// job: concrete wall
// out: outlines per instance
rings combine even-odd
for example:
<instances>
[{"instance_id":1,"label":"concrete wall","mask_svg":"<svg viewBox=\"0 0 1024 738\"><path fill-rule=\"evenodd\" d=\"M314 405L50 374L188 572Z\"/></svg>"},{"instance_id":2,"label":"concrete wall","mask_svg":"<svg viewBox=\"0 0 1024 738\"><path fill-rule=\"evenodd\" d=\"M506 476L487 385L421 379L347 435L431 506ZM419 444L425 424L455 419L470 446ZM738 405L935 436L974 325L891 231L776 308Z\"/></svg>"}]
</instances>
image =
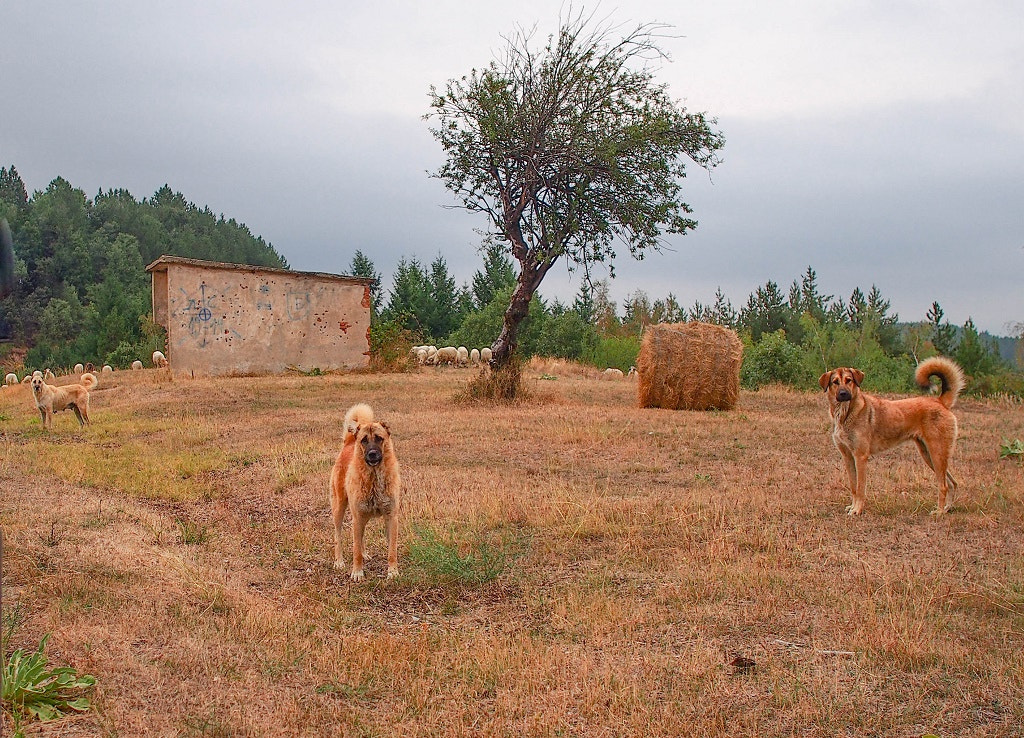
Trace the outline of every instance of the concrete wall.
<instances>
[{"instance_id":1,"label":"concrete wall","mask_svg":"<svg viewBox=\"0 0 1024 738\"><path fill-rule=\"evenodd\" d=\"M309 273L241 267L236 270L157 261L152 265L154 318L168 330L167 354L173 374L191 376L282 372L292 365L304 371L365 368L369 365L370 287L358 280Z\"/></svg>"}]
</instances>

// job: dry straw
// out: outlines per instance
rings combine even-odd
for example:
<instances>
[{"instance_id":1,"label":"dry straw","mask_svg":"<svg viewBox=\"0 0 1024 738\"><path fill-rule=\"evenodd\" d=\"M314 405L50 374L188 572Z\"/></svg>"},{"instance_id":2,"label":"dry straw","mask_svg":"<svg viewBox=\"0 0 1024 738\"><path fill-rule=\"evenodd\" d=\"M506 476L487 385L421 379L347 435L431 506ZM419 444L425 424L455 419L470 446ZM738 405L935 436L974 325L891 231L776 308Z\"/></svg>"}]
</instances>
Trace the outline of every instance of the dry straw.
<instances>
[{"instance_id":1,"label":"dry straw","mask_svg":"<svg viewBox=\"0 0 1024 738\"><path fill-rule=\"evenodd\" d=\"M742 344L735 331L716 325L698 322L654 325L647 327L637 361L639 406L669 409L704 410L714 409L727 410L735 407L739 392L739 377L742 360Z\"/></svg>"}]
</instances>

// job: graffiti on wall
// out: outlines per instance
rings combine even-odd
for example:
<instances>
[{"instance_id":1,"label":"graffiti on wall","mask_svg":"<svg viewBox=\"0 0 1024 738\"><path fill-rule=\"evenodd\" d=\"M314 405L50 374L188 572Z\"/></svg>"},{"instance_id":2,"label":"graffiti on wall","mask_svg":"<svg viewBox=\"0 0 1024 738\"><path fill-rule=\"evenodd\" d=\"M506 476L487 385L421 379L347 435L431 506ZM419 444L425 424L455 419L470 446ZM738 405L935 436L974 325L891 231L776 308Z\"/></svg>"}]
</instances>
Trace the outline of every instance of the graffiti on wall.
<instances>
[{"instance_id":1,"label":"graffiti on wall","mask_svg":"<svg viewBox=\"0 0 1024 738\"><path fill-rule=\"evenodd\" d=\"M217 314L219 297L215 294L208 291L205 281L199 284L198 294L191 294L183 288L179 288L184 297L184 306L180 312L186 316L188 334L200 348L205 348L212 340L216 340L223 335L241 337L237 331L226 325L225 320Z\"/></svg>"}]
</instances>

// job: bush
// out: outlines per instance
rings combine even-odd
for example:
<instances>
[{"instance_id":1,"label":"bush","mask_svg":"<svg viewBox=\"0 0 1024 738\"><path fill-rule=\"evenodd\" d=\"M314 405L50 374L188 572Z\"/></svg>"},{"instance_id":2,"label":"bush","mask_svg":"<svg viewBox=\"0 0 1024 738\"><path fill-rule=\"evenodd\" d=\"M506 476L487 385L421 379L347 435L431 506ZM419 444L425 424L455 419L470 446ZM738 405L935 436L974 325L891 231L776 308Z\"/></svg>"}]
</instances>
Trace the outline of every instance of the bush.
<instances>
[{"instance_id":1,"label":"bush","mask_svg":"<svg viewBox=\"0 0 1024 738\"><path fill-rule=\"evenodd\" d=\"M582 359L600 369L615 368L627 372L631 366L635 366L641 343L639 337L633 336L612 336L600 336L592 347L583 354Z\"/></svg>"},{"instance_id":2,"label":"bush","mask_svg":"<svg viewBox=\"0 0 1024 738\"><path fill-rule=\"evenodd\" d=\"M969 376L967 382L966 393L974 396L987 397L1002 395L1024 400L1024 373L1005 369L994 373L978 376Z\"/></svg>"},{"instance_id":3,"label":"bush","mask_svg":"<svg viewBox=\"0 0 1024 738\"><path fill-rule=\"evenodd\" d=\"M416 365L410 353L412 346L416 344L418 337L412 331L405 327L403 318L399 318L393 320L377 321L371 325L370 336L371 368L377 371L385 371L396 372L407 371Z\"/></svg>"},{"instance_id":4,"label":"bush","mask_svg":"<svg viewBox=\"0 0 1024 738\"><path fill-rule=\"evenodd\" d=\"M780 329L770 333L764 333L756 343L746 345L740 373L741 387L755 390L767 384L776 383L800 386L807 386L812 379L805 367L804 354L800 348L788 342L784 330Z\"/></svg>"}]
</instances>

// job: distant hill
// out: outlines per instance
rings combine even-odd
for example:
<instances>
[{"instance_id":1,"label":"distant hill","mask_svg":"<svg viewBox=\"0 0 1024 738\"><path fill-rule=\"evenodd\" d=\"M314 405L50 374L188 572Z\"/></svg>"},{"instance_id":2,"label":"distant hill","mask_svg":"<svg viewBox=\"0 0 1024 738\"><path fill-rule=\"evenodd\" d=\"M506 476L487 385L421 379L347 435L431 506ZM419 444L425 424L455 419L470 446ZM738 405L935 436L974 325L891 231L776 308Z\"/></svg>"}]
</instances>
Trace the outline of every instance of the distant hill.
<instances>
[{"instance_id":1,"label":"distant hill","mask_svg":"<svg viewBox=\"0 0 1024 738\"><path fill-rule=\"evenodd\" d=\"M982 339L988 341L994 341L998 347L1000 357L1011 366L1018 368L1024 369L1024 363L1021 363L1022 357L1018 355L1019 339L1013 337L993 336L985 331L979 334Z\"/></svg>"},{"instance_id":2,"label":"distant hill","mask_svg":"<svg viewBox=\"0 0 1024 738\"><path fill-rule=\"evenodd\" d=\"M25 362L36 366L69 366L78 362L123 364L133 356L148 356L151 346L163 348L160 330L145 320L150 311L150 279L144 267L162 254L288 269L286 259L269 243L250 232L246 225L190 202L165 184L151 197L138 200L125 189L101 190L92 200L62 177L55 178L44 191L28 195L16 168L0 168L0 218L7 218L13 234L16 284L13 293L0 302L0 338L31 348Z\"/></svg>"}]
</instances>

